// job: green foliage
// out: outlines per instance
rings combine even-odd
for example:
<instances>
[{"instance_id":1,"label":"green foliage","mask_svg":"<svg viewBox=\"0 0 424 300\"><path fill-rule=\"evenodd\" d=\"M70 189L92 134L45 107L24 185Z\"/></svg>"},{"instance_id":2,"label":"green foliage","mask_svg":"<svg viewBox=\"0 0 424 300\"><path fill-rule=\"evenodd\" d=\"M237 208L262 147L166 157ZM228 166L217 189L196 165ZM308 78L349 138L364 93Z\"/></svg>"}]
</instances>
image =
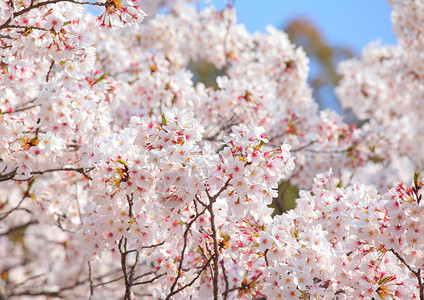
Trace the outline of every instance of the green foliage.
<instances>
[{"instance_id":1,"label":"green foliage","mask_svg":"<svg viewBox=\"0 0 424 300\"><path fill-rule=\"evenodd\" d=\"M278 215L295 208L296 204L295 200L299 197L299 189L295 186L291 184L287 181L282 181L278 187L278 197L274 199L273 203L269 206L274 209L273 215Z\"/></svg>"},{"instance_id":2,"label":"green foliage","mask_svg":"<svg viewBox=\"0 0 424 300\"><path fill-rule=\"evenodd\" d=\"M199 82L203 83L206 87L212 87L215 89L219 88L218 87L216 81L216 77L225 75L224 71L222 70L217 69L214 65L205 61L198 61L194 62L190 62L188 67L192 71L194 76L193 81L195 83Z\"/></svg>"}]
</instances>

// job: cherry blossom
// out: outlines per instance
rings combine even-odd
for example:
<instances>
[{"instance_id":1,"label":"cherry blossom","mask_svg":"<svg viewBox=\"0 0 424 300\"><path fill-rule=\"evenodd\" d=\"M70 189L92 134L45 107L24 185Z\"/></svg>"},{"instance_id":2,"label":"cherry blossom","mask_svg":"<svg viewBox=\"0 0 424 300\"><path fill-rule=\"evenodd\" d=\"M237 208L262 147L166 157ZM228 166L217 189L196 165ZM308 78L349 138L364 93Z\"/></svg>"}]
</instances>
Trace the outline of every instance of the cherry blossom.
<instances>
[{"instance_id":1,"label":"cherry blossom","mask_svg":"<svg viewBox=\"0 0 424 300\"><path fill-rule=\"evenodd\" d=\"M262 33L250 33L237 21L235 8L229 4L222 11L210 6L200 12L191 1L148 1L118 0L90 2L68 0L36 1L0 1L0 261L0 298L133 299L424 299L423 267L423 212L422 143L421 93L422 61L422 1L389 1L394 9L392 19L399 43L394 47L371 43L358 58L341 63L342 81L336 90L344 106L353 110L364 123L359 127L347 124L339 114L329 110L320 111L307 80L309 68L305 52L291 43L286 34L270 26ZM296 208L276 216L271 206L283 179L300 188ZM213 86L199 81L192 67L195 63L209 65L216 73ZM95 17L83 9L91 5L100 9Z\"/></svg>"}]
</instances>

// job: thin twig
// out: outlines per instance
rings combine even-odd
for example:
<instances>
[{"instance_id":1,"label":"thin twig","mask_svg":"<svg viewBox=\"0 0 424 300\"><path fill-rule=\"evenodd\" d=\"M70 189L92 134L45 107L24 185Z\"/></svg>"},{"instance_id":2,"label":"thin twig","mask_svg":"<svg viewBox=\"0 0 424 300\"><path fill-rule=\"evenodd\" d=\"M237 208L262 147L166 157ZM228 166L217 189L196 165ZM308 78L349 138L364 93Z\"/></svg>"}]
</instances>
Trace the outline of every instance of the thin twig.
<instances>
[{"instance_id":1,"label":"thin twig","mask_svg":"<svg viewBox=\"0 0 424 300\"><path fill-rule=\"evenodd\" d=\"M127 300L131 300L131 285L129 281L129 278L127 268L127 238L122 237L119 242L118 248L121 255L121 267L125 284L125 292L124 299Z\"/></svg>"},{"instance_id":2,"label":"thin twig","mask_svg":"<svg viewBox=\"0 0 424 300\"><path fill-rule=\"evenodd\" d=\"M11 114L24 111L27 110L32 109L32 108L40 106L41 105L32 105L30 106L21 108L8 111L4 111L0 112L0 114L6 115L7 114Z\"/></svg>"},{"instance_id":3,"label":"thin twig","mask_svg":"<svg viewBox=\"0 0 424 300\"><path fill-rule=\"evenodd\" d=\"M152 278L152 279L140 282L137 282L131 284L134 286L139 285L148 284L152 283L161 277L167 274L165 273L161 274L160 274Z\"/></svg>"},{"instance_id":4,"label":"thin twig","mask_svg":"<svg viewBox=\"0 0 424 300\"><path fill-rule=\"evenodd\" d=\"M302 146L301 146L298 148L291 150L291 152L298 152L305 149L306 148L316 143L317 141L318 140L313 140Z\"/></svg>"},{"instance_id":5,"label":"thin twig","mask_svg":"<svg viewBox=\"0 0 424 300\"><path fill-rule=\"evenodd\" d=\"M204 271L210 264L210 263L214 257L215 256L211 256L203 266L199 272L197 273L196 277L191 280L190 282L176 290L174 293L175 294L179 292L192 285L193 285L194 281L195 283L196 281Z\"/></svg>"},{"instance_id":6,"label":"thin twig","mask_svg":"<svg viewBox=\"0 0 424 300\"><path fill-rule=\"evenodd\" d=\"M420 300L424 300L424 286L421 275L421 269L418 269L418 271L415 271L411 266L407 264L403 257L398 254L392 247L391 249L387 250L391 252L414 274L417 279L419 288Z\"/></svg>"},{"instance_id":7,"label":"thin twig","mask_svg":"<svg viewBox=\"0 0 424 300\"><path fill-rule=\"evenodd\" d=\"M182 272L183 264L185 256L185 252L187 247L187 237L192 225L193 225L196 220L206 211L206 208L205 208L198 214L188 223L183 235L183 248L181 251L181 255L177 271L177 275L174 280L173 284L171 285L170 292L166 299L169 299L178 292L175 291L174 290L177 285L179 279L180 279ZM180 291L180 289L177 290Z\"/></svg>"},{"instance_id":8,"label":"thin twig","mask_svg":"<svg viewBox=\"0 0 424 300\"><path fill-rule=\"evenodd\" d=\"M90 293L89 300L92 300L93 299L94 291L93 280L91 264L89 260L87 260L88 266L89 275L90 289Z\"/></svg>"},{"instance_id":9,"label":"thin twig","mask_svg":"<svg viewBox=\"0 0 424 300\"><path fill-rule=\"evenodd\" d=\"M77 168L67 167L64 167L60 168L55 168L43 170L36 171L32 171L31 174L32 175L42 174L60 171L72 171L80 173L85 177L90 180L92 180L92 179L87 173L93 170L95 168L93 167L83 167Z\"/></svg>"},{"instance_id":10,"label":"thin twig","mask_svg":"<svg viewBox=\"0 0 424 300\"><path fill-rule=\"evenodd\" d=\"M22 198L16 207L13 208L7 212L1 217L0 216L0 221L4 219L13 212L19 209L23 202L27 197L30 197L30 190L34 182L34 178L32 178L28 183L28 184L27 188L23 194Z\"/></svg>"},{"instance_id":11,"label":"thin twig","mask_svg":"<svg viewBox=\"0 0 424 300\"><path fill-rule=\"evenodd\" d=\"M121 276L120 277L113 279L103 282L97 283L99 284L94 284L93 287L94 288L101 286L108 285L108 284L122 280L125 277Z\"/></svg>"},{"instance_id":12,"label":"thin twig","mask_svg":"<svg viewBox=\"0 0 424 300\"><path fill-rule=\"evenodd\" d=\"M104 2L90 2L71 0L47 0L49 1L40 2L35 4L31 0L31 5L17 12L14 12L4 23L0 25L0 30L10 27L10 23L17 17L34 9L50 4L54 4L62 2L68 2L81 5L89 5L102 6L106 6L108 5L108 1Z\"/></svg>"},{"instance_id":13,"label":"thin twig","mask_svg":"<svg viewBox=\"0 0 424 300\"><path fill-rule=\"evenodd\" d=\"M219 296L219 288L218 284L219 270L219 256L218 237L215 222L215 216L213 212L213 205L214 201L210 201L210 204L208 209L210 213L210 220L212 232L213 242L213 249L214 253L213 258L213 262L214 266L213 271L213 288L214 300L218 300Z\"/></svg>"},{"instance_id":14,"label":"thin twig","mask_svg":"<svg viewBox=\"0 0 424 300\"><path fill-rule=\"evenodd\" d=\"M26 228L26 227L31 225L36 224L39 222L35 220L33 220L26 223L9 228L7 231L0 233L0 236L3 236L8 235L14 232L19 231Z\"/></svg>"},{"instance_id":15,"label":"thin twig","mask_svg":"<svg viewBox=\"0 0 424 300\"><path fill-rule=\"evenodd\" d=\"M223 299L226 300L228 299L229 288L229 284L228 277L226 273L226 270L224 264L224 259L222 259L221 262L221 266L224 278L225 286L225 290L223 294Z\"/></svg>"},{"instance_id":16,"label":"thin twig","mask_svg":"<svg viewBox=\"0 0 424 300\"><path fill-rule=\"evenodd\" d=\"M163 242L157 244L153 244L148 246L143 246L139 249L145 249L154 248L162 245L166 242L163 241Z\"/></svg>"},{"instance_id":17,"label":"thin twig","mask_svg":"<svg viewBox=\"0 0 424 300\"><path fill-rule=\"evenodd\" d=\"M48 73L46 75L46 79L45 79L47 83L49 80L50 74L53 68L55 62L54 61L53 59L52 61L49 68Z\"/></svg>"}]
</instances>

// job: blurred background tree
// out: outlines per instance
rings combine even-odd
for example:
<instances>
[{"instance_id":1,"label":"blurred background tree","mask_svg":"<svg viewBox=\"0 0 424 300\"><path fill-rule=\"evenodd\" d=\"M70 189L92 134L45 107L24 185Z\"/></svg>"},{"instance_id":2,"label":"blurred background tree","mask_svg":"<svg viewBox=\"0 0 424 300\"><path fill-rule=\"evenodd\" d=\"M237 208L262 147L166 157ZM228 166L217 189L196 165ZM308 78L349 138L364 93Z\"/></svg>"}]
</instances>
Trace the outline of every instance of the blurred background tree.
<instances>
[{"instance_id":1,"label":"blurred background tree","mask_svg":"<svg viewBox=\"0 0 424 300\"><path fill-rule=\"evenodd\" d=\"M319 102L322 108L331 108L333 109L338 107L338 102L335 97L333 91L340 78L336 69L339 62L350 58L354 56L353 50L347 46L331 45L327 42L318 28L309 20L302 18L295 18L283 29L289 36L290 40L297 46L302 46L310 60L310 65L311 69L309 77L309 81L313 89L315 99Z\"/></svg>"}]
</instances>

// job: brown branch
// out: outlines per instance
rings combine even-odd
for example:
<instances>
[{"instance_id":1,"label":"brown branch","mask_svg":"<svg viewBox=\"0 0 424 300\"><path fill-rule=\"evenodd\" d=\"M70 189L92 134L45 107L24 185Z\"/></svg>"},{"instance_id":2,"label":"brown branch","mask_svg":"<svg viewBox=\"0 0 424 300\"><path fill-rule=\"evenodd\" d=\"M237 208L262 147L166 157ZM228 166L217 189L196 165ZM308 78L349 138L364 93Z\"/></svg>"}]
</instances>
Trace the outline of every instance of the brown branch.
<instances>
[{"instance_id":1,"label":"brown branch","mask_svg":"<svg viewBox=\"0 0 424 300\"><path fill-rule=\"evenodd\" d=\"M0 300L7 300L6 294L3 283L3 281L0 277Z\"/></svg>"},{"instance_id":2,"label":"brown branch","mask_svg":"<svg viewBox=\"0 0 424 300\"><path fill-rule=\"evenodd\" d=\"M49 31L48 29L40 27L35 26L31 26L15 25L9 25L8 28L14 28L27 30L29 29L45 31Z\"/></svg>"},{"instance_id":3,"label":"brown branch","mask_svg":"<svg viewBox=\"0 0 424 300\"><path fill-rule=\"evenodd\" d=\"M106 281L107 282L101 282L97 284L94 284L93 287L94 288L101 286L103 286L111 283L116 282L123 279L125 277L121 276L120 277Z\"/></svg>"},{"instance_id":4,"label":"brown branch","mask_svg":"<svg viewBox=\"0 0 424 300\"><path fill-rule=\"evenodd\" d=\"M214 257L215 256L211 256L199 271L196 276L196 277L191 280L190 282L176 290L175 290L174 294L178 293L179 292L192 285L193 285L193 283L197 281L197 280L200 276L206 269L210 264L210 263Z\"/></svg>"},{"instance_id":5,"label":"brown branch","mask_svg":"<svg viewBox=\"0 0 424 300\"><path fill-rule=\"evenodd\" d=\"M93 299L94 289L93 280L91 264L89 260L87 260L88 266L89 277L90 289L90 293L89 300L92 300Z\"/></svg>"},{"instance_id":6,"label":"brown branch","mask_svg":"<svg viewBox=\"0 0 424 300\"><path fill-rule=\"evenodd\" d=\"M90 180L92 180L92 179L87 173L93 170L95 168L93 167L82 167L78 168L68 167L62 167L60 168L55 168L43 170L33 171L29 174L32 175L42 175L46 173L48 173L60 171L72 171L80 173L86 178ZM16 174L18 168L15 168L14 170L8 173L4 174L0 174L0 182L10 180L19 180L14 178L17 175L24 175L22 174ZM31 180L35 177L32 177L25 179L19 181L26 181Z\"/></svg>"},{"instance_id":7,"label":"brown branch","mask_svg":"<svg viewBox=\"0 0 424 300\"><path fill-rule=\"evenodd\" d=\"M55 62L54 61L53 59L52 61L49 68L48 73L47 72L46 77L45 79L47 83L49 80L50 75L53 68Z\"/></svg>"},{"instance_id":8,"label":"brown branch","mask_svg":"<svg viewBox=\"0 0 424 300\"><path fill-rule=\"evenodd\" d=\"M246 289L248 287L253 283L257 281L254 279L252 279L249 283L245 283L240 286L231 288L229 291L229 292L233 292L234 291Z\"/></svg>"},{"instance_id":9,"label":"brown branch","mask_svg":"<svg viewBox=\"0 0 424 300\"><path fill-rule=\"evenodd\" d=\"M19 231L27 227L28 226L35 224L38 224L38 221L34 220L26 223L9 228L7 231L0 233L0 236L3 236L8 235L14 232Z\"/></svg>"},{"instance_id":10,"label":"brown branch","mask_svg":"<svg viewBox=\"0 0 424 300\"><path fill-rule=\"evenodd\" d=\"M195 204L197 210L197 208L197 202L201 204L203 207L207 208L207 204L200 200L200 199L196 194L195 196L195 200L196 198ZM196 209L196 213L197 211Z\"/></svg>"},{"instance_id":11,"label":"brown branch","mask_svg":"<svg viewBox=\"0 0 424 300\"><path fill-rule=\"evenodd\" d=\"M87 283L87 280L82 280L78 281L78 280L72 284L68 286L61 287L58 291L54 292L48 291L34 291L34 289L28 290L20 292L13 292L8 295L10 296L39 296L56 297L63 298L62 293L66 291L71 290L79 286Z\"/></svg>"},{"instance_id":12,"label":"brown branch","mask_svg":"<svg viewBox=\"0 0 424 300\"><path fill-rule=\"evenodd\" d=\"M47 276L47 274L37 274L39 275L34 275L27 278L21 282L18 283L13 285L14 286L9 287L10 290L13 290L25 285L27 283L33 280L43 277Z\"/></svg>"},{"instance_id":13,"label":"brown branch","mask_svg":"<svg viewBox=\"0 0 424 300\"><path fill-rule=\"evenodd\" d=\"M62 2L68 2L80 5L86 5L103 6L107 6L109 2L94 2L70 0L47 0L49 1L40 2L36 4L35 5L33 1L32 0L30 6L27 7L19 11L14 13L4 23L0 25L0 30L7 28L10 28L10 23L17 17L34 9L50 4L54 4Z\"/></svg>"},{"instance_id":14,"label":"brown branch","mask_svg":"<svg viewBox=\"0 0 424 300\"><path fill-rule=\"evenodd\" d=\"M160 274L152 278L152 279L140 282L132 283L133 286L139 285L148 284L152 283L161 277L167 274L164 273L162 274ZM142 276L146 276L147 275L142 275ZM137 278L141 277L140 276L138 277ZM151 273L153 272L148 272Z\"/></svg>"},{"instance_id":15,"label":"brown branch","mask_svg":"<svg viewBox=\"0 0 424 300\"><path fill-rule=\"evenodd\" d=\"M16 296L41 296L56 297L63 298L62 293L66 291L71 290L87 283L90 282L90 278L83 278L85 279L75 281L73 284L59 288L59 290L55 292L47 291L39 290L41 291L35 291L34 288L36 286L43 286L43 284L33 285L24 291L16 292L9 292L7 295L11 297ZM97 284L93 284L93 288L105 285L121 280L124 277L120 277L106 282L102 282ZM108 273L98 276L92 279L93 282L100 280L116 272L108 272ZM22 286L22 282L20 284L9 290L13 290L18 286ZM26 283L29 280L25 280Z\"/></svg>"},{"instance_id":16,"label":"brown branch","mask_svg":"<svg viewBox=\"0 0 424 300\"><path fill-rule=\"evenodd\" d=\"M16 174L17 168L14 169L14 170L8 173L2 174L0 174L0 182L9 180L13 179Z\"/></svg>"},{"instance_id":17,"label":"brown branch","mask_svg":"<svg viewBox=\"0 0 424 300\"><path fill-rule=\"evenodd\" d=\"M65 218L66 220L66 215L61 215L57 213L54 214L58 217L56 225L64 232L69 233L75 234L77 232L75 231L74 231L67 229L62 225L61 218Z\"/></svg>"},{"instance_id":18,"label":"brown branch","mask_svg":"<svg viewBox=\"0 0 424 300\"><path fill-rule=\"evenodd\" d=\"M213 244L213 252L214 250L213 261L214 266L213 271L213 288L214 300L218 300L219 292L218 280L219 272L219 255L218 238L215 223L215 217L213 211L213 204L215 201L211 199L210 202L208 209L210 213L210 219L212 232Z\"/></svg>"},{"instance_id":19,"label":"brown branch","mask_svg":"<svg viewBox=\"0 0 424 300\"><path fill-rule=\"evenodd\" d=\"M136 259L133 265L130 270L129 282L131 286L132 284L133 286L134 277L136 270L137 272L137 267L139 263L140 259L140 252L138 251L136 251Z\"/></svg>"},{"instance_id":20,"label":"brown branch","mask_svg":"<svg viewBox=\"0 0 424 300\"><path fill-rule=\"evenodd\" d=\"M13 208L7 212L1 217L0 216L0 221L4 219L13 212L19 209L23 202L27 197L30 197L30 190L35 180L34 178L33 178L29 180L27 188L23 194L22 198L16 207Z\"/></svg>"},{"instance_id":21,"label":"brown branch","mask_svg":"<svg viewBox=\"0 0 424 300\"><path fill-rule=\"evenodd\" d=\"M224 264L224 259L222 259L221 262L221 266L224 278L225 284L225 290L223 294L223 299L226 300L228 299L229 289L229 284L228 277L226 273L226 270Z\"/></svg>"},{"instance_id":22,"label":"brown branch","mask_svg":"<svg viewBox=\"0 0 424 300\"><path fill-rule=\"evenodd\" d=\"M301 146L298 148L291 150L291 152L298 152L305 149L306 148L316 143L317 141L318 140L315 140L311 141L308 143L302 146Z\"/></svg>"},{"instance_id":23,"label":"brown branch","mask_svg":"<svg viewBox=\"0 0 424 300\"><path fill-rule=\"evenodd\" d=\"M127 300L131 300L131 285L129 281L129 278L127 268L127 242L127 238L122 237L119 242L118 248L121 255L121 267L125 284L125 292L124 299Z\"/></svg>"},{"instance_id":24,"label":"brown branch","mask_svg":"<svg viewBox=\"0 0 424 300\"><path fill-rule=\"evenodd\" d=\"M228 187L232 178L228 178L224 185L225 186L222 186L220 190L213 196L210 195L208 190L206 188L206 193L209 199L210 199L210 203L215 202L216 200Z\"/></svg>"},{"instance_id":25,"label":"brown branch","mask_svg":"<svg viewBox=\"0 0 424 300\"><path fill-rule=\"evenodd\" d=\"M88 167L90 168L84 167L77 168L67 167L63 167L61 168L55 168L43 170L35 171L33 171L29 174L34 175L42 175L42 174L54 172L59 171L72 171L80 173L85 177L90 180L92 180L92 178L86 173L91 171L95 168L93 167Z\"/></svg>"},{"instance_id":26,"label":"brown branch","mask_svg":"<svg viewBox=\"0 0 424 300\"><path fill-rule=\"evenodd\" d=\"M206 207L210 214L210 218L212 234L213 244L213 252L214 254L210 257L213 257L213 269L212 271L214 300L218 300L219 296L218 275L219 277L219 253L218 236L215 224L215 218L213 210L213 205L217 199L228 187L230 185L231 177L230 177L215 195L211 196L206 188L206 193L209 199L209 205Z\"/></svg>"},{"instance_id":27,"label":"brown branch","mask_svg":"<svg viewBox=\"0 0 424 300\"><path fill-rule=\"evenodd\" d=\"M150 246L143 246L139 249L145 249L154 248L162 245L166 242L161 242L161 243L149 245Z\"/></svg>"},{"instance_id":28,"label":"brown branch","mask_svg":"<svg viewBox=\"0 0 424 300\"><path fill-rule=\"evenodd\" d=\"M133 279L136 280L142 278L146 276L152 275L155 273L152 271L148 271L150 272L147 272L143 274L139 275ZM166 275L164 274L166 273L162 274L162 275Z\"/></svg>"},{"instance_id":29,"label":"brown branch","mask_svg":"<svg viewBox=\"0 0 424 300\"><path fill-rule=\"evenodd\" d=\"M30 106L21 108L9 111L4 111L0 112L0 115L4 115L9 114L20 112L31 109L35 107L41 106L39 105L32 105Z\"/></svg>"},{"instance_id":30,"label":"brown branch","mask_svg":"<svg viewBox=\"0 0 424 300\"><path fill-rule=\"evenodd\" d=\"M200 245L198 247L200 251L206 260L207 260L211 257L212 257L212 254L208 247L207 243L205 241L205 247L208 252L209 256L209 258L208 257L203 249ZM209 264L209 267L211 267L210 271L211 277L212 279L213 277L213 272L212 268Z\"/></svg>"},{"instance_id":31,"label":"brown branch","mask_svg":"<svg viewBox=\"0 0 424 300\"><path fill-rule=\"evenodd\" d=\"M403 257L398 254L392 247L391 249L387 250L391 252L392 252L415 276L417 279L419 288L420 300L424 300L424 286L423 281L421 275L421 269L418 269L418 271L415 271L411 266L407 264Z\"/></svg>"},{"instance_id":32,"label":"brown branch","mask_svg":"<svg viewBox=\"0 0 424 300\"><path fill-rule=\"evenodd\" d=\"M11 214L13 212L19 209L19 208L25 199L27 197L22 197L22 198L18 204L18 205L11 209L5 213L4 214L1 218L0 216L0 221L1 221Z\"/></svg>"},{"instance_id":33,"label":"brown branch","mask_svg":"<svg viewBox=\"0 0 424 300\"><path fill-rule=\"evenodd\" d=\"M187 237L192 225L193 225L196 220L206 211L206 208L205 208L199 213L188 223L183 235L184 239L183 240L183 248L181 251L181 256L178 267L177 271L177 275L174 280L173 284L171 285L170 292L166 299L169 299L179 291L182 289L177 289L179 290L175 291L174 290L177 285L178 281L179 280L181 276L185 253L187 246Z\"/></svg>"}]
</instances>

